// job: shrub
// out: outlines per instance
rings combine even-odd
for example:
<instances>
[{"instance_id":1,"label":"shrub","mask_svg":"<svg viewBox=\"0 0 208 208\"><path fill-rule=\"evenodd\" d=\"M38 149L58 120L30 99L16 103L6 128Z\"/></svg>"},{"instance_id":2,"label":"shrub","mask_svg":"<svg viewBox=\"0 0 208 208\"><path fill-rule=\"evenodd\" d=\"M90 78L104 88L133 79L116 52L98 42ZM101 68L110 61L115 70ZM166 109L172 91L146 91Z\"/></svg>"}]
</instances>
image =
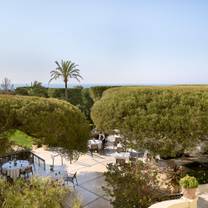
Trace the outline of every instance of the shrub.
<instances>
[{"instance_id":1,"label":"shrub","mask_svg":"<svg viewBox=\"0 0 208 208\"><path fill-rule=\"evenodd\" d=\"M69 189L63 187L57 182L51 180L47 178L35 178L35 177L28 181L27 181L20 179L16 180L14 184L12 184L8 183L1 179L0 180L0 207L5 208L15 207L16 208L39 208L43 207L48 208L62 208L62 204L65 199L66 196L69 191Z\"/></svg>"},{"instance_id":2,"label":"shrub","mask_svg":"<svg viewBox=\"0 0 208 208\"><path fill-rule=\"evenodd\" d=\"M110 132L114 129L120 129L121 133L127 138L130 143L130 146L136 149L143 148L148 149L154 153L158 153L162 156L169 156L173 157L184 152L184 150L197 144L208 135L208 87L166 87L162 88L156 87L121 87L106 90L100 100L96 102L92 108L91 115L93 121L98 129L106 132Z\"/></svg>"},{"instance_id":3,"label":"shrub","mask_svg":"<svg viewBox=\"0 0 208 208\"><path fill-rule=\"evenodd\" d=\"M30 90L26 87L19 87L15 89L15 94L20 95L29 95L28 90Z\"/></svg>"},{"instance_id":4,"label":"shrub","mask_svg":"<svg viewBox=\"0 0 208 208\"><path fill-rule=\"evenodd\" d=\"M181 179L180 178L180 182L179 182L181 187L188 189L191 188L189 189L193 188L197 188L198 186L198 182L196 178L192 176L187 175Z\"/></svg>"},{"instance_id":5,"label":"shrub","mask_svg":"<svg viewBox=\"0 0 208 208\"><path fill-rule=\"evenodd\" d=\"M157 173L154 169L153 171L147 164L143 164L140 160L137 165L133 165L130 163L123 165L114 164L110 164L106 167L108 171L105 174L106 185L103 188L107 194L111 197L112 204L114 208L131 208L133 207L146 208L160 199L161 194L159 186L159 182L157 178Z\"/></svg>"},{"instance_id":6,"label":"shrub","mask_svg":"<svg viewBox=\"0 0 208 208\"><path fill-rule=\"evenodd\" d=\"M87 143L88 138L89 140L89 125L84 116L76 107L67 102L55 99L42 98L26 96L6 96L0 95L0 133L5 132L11 129L18 129L38 140L38 143L49 144L49 146L62 147L65 149L70 151L75 150L83 152L86 151Z\"/></svg>"}]
</instances>

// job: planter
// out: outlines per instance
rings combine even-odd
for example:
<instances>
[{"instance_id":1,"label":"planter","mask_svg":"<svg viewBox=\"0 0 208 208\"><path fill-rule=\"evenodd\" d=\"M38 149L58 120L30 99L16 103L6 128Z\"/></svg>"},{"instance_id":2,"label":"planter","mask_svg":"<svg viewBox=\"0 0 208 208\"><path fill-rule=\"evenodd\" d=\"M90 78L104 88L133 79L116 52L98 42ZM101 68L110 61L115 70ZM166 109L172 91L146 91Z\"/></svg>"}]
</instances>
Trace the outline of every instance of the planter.
<instances>
[{"instance_id":1,"label":"planter","mask_svg":"<svg viewBox=\"0 0 208 208\"><path fill-rule=\"evenodd\" d=\"M197 188L182 188L182 193L184 198L191 199L195 199L196 198L196 194Z\"/></svg>"}]
</instances>

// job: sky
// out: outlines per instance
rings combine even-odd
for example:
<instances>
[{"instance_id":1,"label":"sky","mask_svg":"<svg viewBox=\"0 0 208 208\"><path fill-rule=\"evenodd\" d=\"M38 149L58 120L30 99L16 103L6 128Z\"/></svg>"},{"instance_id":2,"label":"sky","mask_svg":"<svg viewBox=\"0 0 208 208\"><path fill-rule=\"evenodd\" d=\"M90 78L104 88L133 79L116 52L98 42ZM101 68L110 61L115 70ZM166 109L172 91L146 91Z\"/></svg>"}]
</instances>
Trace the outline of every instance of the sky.
<instances>
[{"instance_id":1,"label":"sky","mask_svg":"<svg viewBox=\"0 0 208 208\"><path fill-rule=\"evenodd\" d=\"M84 79L81 84L91 83L98 84L168 84L208 83L208 1L204 0L29 0L0 0L0 79L7 77L14 83L30 83L37 80L47 84L50 77L50 71L56 68L54 61L69 60L77 63ZM58 80L53 83L61 83L63 80Z\"/></svg>"}]
</instances>

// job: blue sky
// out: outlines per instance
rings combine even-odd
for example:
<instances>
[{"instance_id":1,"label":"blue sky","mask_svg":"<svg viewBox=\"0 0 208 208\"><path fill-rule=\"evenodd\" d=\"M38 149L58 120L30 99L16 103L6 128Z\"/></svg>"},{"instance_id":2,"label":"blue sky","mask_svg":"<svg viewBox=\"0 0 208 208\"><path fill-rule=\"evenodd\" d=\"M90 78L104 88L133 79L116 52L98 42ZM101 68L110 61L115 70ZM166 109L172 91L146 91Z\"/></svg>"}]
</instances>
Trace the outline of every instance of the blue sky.
<instances>
[{"instance_id":1,"label":"blue sky","mask_svg":"<svg viewBox=\"0 0 208 208\"><path fill-rule=\"evenodd\" d=\"M122 83L143 84L204 83L208 83L208 1L202 0L43 0L0 0L0 79L7 77L15 83L29 83L35 80L47 83L50 77L50 70L55 68L54 60L69 59L78 64L84 79L81 83Z\"/></svg>"}]
</instances>

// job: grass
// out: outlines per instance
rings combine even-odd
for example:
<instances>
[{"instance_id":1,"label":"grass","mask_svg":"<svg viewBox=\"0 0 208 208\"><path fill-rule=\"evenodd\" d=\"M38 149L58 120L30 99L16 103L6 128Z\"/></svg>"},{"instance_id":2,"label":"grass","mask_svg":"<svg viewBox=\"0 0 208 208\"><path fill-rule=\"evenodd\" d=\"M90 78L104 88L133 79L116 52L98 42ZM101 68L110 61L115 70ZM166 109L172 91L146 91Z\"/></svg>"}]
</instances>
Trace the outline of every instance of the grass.
<instances>
[{"instance_id":1,"label":"grass","mask_svg":"<svg viewBox=\"0 0 208 208\"><path fill-rule=\"evenodd\" d=\"M9 135L8 137L10 141L12 141L17 145L27 148L31 148L32 146L32 137L29 136L23 132L22 132L18 130L16 130L16 131L10 134Z\"/></svg>"}]
</instances>

